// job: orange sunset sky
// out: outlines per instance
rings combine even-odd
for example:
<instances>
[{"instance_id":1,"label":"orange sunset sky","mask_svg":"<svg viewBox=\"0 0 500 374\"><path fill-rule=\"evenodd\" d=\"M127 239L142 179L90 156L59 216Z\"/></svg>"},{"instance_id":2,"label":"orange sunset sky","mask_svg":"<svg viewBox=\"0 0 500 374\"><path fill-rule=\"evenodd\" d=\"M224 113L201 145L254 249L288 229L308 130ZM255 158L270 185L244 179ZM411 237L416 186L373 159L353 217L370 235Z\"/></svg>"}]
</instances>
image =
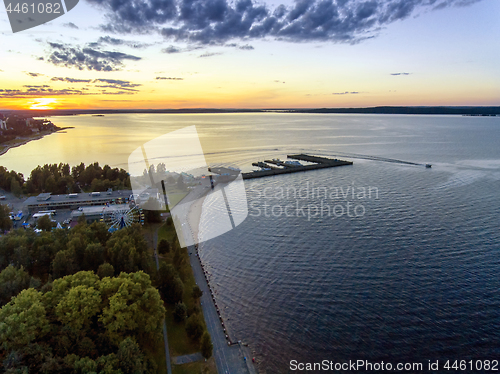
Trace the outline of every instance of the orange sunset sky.
<instances>
[{"instance_id":1,"label":"orange sunset sky","mask_svg":"<svg viewBox=\"0 0 500 374\"><path fill-rule=\"evenodd\" d=\"M133 7L126 1L120 3L106 0L82 0L72 11L47 24L12 34L5 9L1 11L0 109L187 108L275 108L354 107L389 105L500 105L500 50L499 1L389 0L380 1L328 0L257 2L242 0L231 2L223 0L164 0L158 1L136 0Z\"/></svg>"}]
</instances>

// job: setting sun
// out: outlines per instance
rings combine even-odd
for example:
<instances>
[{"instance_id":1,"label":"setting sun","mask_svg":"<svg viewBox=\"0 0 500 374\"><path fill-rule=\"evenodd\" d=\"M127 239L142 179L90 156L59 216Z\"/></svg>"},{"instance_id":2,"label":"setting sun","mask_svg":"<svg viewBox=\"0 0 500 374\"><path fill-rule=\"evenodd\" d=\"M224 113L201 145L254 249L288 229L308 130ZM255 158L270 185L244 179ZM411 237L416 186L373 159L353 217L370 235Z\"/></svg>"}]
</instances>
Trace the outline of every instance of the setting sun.
<instances>
[{"instance_id":1,"label":"setting sun","mask_svg":"<svg viewBox=\"0 0 500 374\"><path fill-rule=\"evenodd\" d=\"M55 105L53 104L57 104L58 100L53 98L39 98L41 99L36 99L27 103L30 105L29 109L41 110L56 109Z\"/></svg>"}]
</instances>

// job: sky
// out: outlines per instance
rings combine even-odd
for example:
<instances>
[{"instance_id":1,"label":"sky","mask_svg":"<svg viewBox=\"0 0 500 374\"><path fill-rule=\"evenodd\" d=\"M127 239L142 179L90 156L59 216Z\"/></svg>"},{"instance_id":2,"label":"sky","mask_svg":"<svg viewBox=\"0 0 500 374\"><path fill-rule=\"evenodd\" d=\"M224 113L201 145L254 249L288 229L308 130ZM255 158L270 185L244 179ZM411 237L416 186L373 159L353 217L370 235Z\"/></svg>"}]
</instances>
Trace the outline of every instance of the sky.
<instances>
[{"instance_id":1,"label":"sky","mask_svg":"<svg viewBox=\"0 0 500 374\"><path fill-rule=\"evenodd\" d=\"M136 108L140 109L201 108L287 108L451 105L500 105L500 22L500 0L259 0L80 0L75 8L49 23L16 33L12 32L5 7L0 12L0 109L103 109Z\"/></svg>"}]
</instances>

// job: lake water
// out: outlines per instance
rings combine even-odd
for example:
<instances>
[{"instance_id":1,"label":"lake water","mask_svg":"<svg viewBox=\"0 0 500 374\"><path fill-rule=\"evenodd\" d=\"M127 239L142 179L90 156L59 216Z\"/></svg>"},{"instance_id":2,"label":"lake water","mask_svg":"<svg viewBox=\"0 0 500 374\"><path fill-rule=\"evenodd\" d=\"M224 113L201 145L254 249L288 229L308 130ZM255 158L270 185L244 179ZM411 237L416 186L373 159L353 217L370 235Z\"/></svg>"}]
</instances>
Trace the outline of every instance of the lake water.
<instances>
[{"instance_id":1,"label":"lake water","mask_svg":"<svg viewBox=\"0 0 500 374\"><path fill-rule=\"evenodd\" d=\"M128 155L144 142L171 131L195 124L208 162L230 162L251 171L251 162L271 158L284 158L291 153L366 155L431 164L433 168L345 157L338 157L354 161L354 165L245 181L250 216L236 229L203 244L200 256L211 274L210 279L227 325L233 336L250 344L263 373L289 373L291 360L302 362L365 360L373 362L423 362L440 360L440 371L446 359L499 359L500 349L500 117L362 115L270 114L127 115L56 117L52 121L59 126L76 127L11 150L0 158L1 165L27 174L37 164L67 162L71 164L95 162L127 168Z\"/></svg>"}]
</instances>

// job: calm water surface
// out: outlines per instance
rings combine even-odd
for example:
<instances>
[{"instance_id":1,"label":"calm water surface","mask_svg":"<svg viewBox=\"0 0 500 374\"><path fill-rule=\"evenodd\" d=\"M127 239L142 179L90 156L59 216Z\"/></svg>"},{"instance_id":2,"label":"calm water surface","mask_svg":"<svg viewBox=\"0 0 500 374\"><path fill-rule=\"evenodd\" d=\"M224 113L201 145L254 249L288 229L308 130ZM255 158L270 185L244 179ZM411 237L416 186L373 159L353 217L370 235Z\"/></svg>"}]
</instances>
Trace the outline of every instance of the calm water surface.
<instances>
[{"instance_id":1,"label":"calm water surface","mask_svg":"<svg viewBox=\"0 0 500 374\"><path fill-rule=\"evenodd\" d=\"M328 115L264 114L204 115L112 115L104 117L54 117L54 124L75 128L11 150L0 158L0 163L10 169L27 173L38 164L66 162L73 164L96 161L126 168L129 153L146 141L173 130L196 124L208 162L232 162L246 170L252 170L251 162L298 152L307 152L320 155L349 154L375 155L420 163L433 163L431 168L344 157L355 162L351 166L246 181L250 216L234 230L203 245L201 252L226 323L233 336L249 343L263 371L270 373L289 373L289 360L303 361L365 359L374 362L423 362L448 359L500 359L500 353L500 118L441 116ZM358 216L341 211L357 206ZM327 190L328 194L312 194Z\"/></svg>"}]
</instances>

